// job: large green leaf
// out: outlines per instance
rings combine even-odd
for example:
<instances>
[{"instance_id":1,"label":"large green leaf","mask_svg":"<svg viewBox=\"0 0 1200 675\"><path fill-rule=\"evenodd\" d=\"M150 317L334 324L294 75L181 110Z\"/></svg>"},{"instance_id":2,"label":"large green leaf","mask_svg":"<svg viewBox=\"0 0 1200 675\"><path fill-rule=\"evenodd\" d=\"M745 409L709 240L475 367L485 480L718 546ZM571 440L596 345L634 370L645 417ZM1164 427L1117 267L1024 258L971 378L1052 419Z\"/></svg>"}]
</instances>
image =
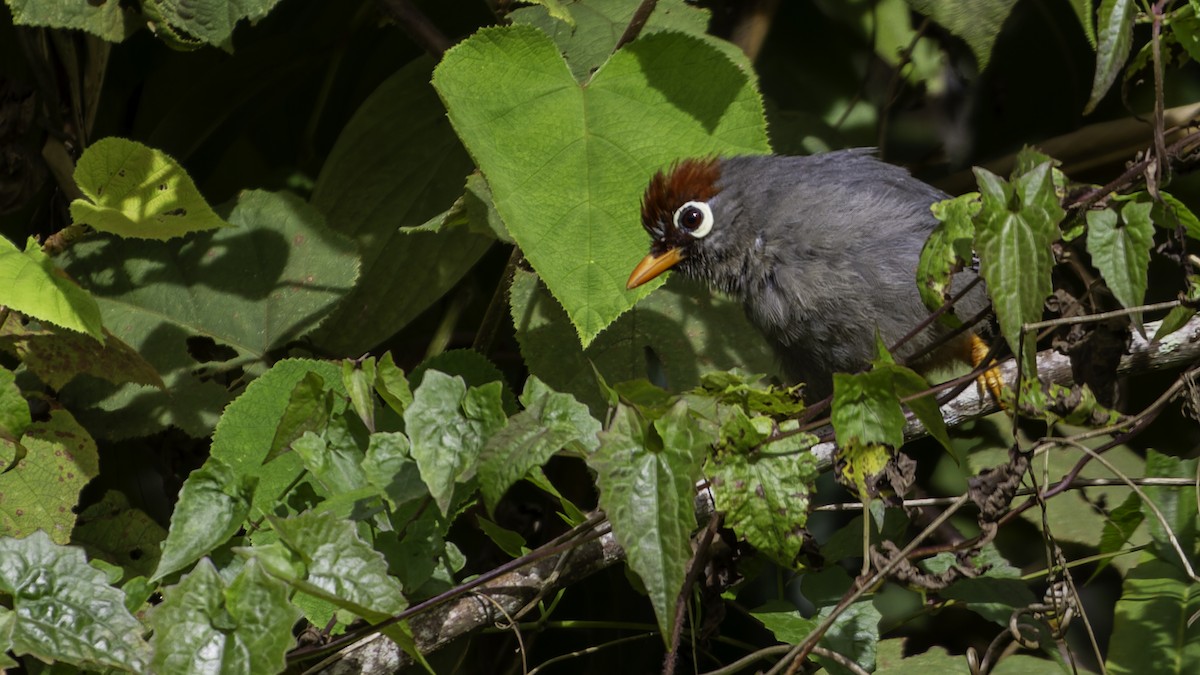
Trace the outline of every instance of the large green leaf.
<instances>
[{"instance_id":1,"label":"large green leaf","mask_svg":"<svg viewBox=\"0 0 1200 675\"><path fill-rule=\"evenodd\" d=\"M860 601L849 606L837 618L818 644L849 658L867 670L873 670L879 638L879 622L882 614L868 601ZM789 603L776 601L755 609L751 614L757 619L782 642L795 644L804 640L833 610L832 606L823 607L817 615L805 618ZM831 659L816 657L817 661L826 667L830 673L841 675L853 672Z\"/></svg>"},{"instance_id":2,"label":"large green leaf","mask_svg":"<svg viewBox=\"0 0 1200 675\"><path fill-rule=\"evenodd\" d=\"M454 286L485 252L492 240L460 227L438 232L422 231L405 232L448 208L462 193L463 180L473 165L446 120L445 111L429 84L430 61L418 59L381 84L363 104L342 131L315 184L311 203L325 214L332 228L353 238L361 250L363 274L359 283L313 340L331 354L357 356L394 334Z\"/></svg>"},{"instance_id":3,"label":"large green leaf","mask_svg":"<svg viewBox=\"0 0 1200 675\"><path fill-rule=\"evenodd\" d=\"M102 670L108 667L146 673L151 650L141 636L142 626L125 608L123 592L108 585L102 572L88 564L80 548L55 545L45 532L37 531L22 539L0 537L0 591L7 596L5 613L12 612L11 649L17 655L31 654L45 661L60 661L91 670Z\"/></svg>"},{"instance_id":4,"label":"large green leaf","mask_svg":"<svg viewBox=\"0 0 1200 675\"><path fill-rule=\"evenodd\" d=\"M71 330L87 334L102 342L104 337L100 311L94 298L71 280L47 257L33 238L28 239L24 253L6 238L0 236L0 304L34 318Z\"/></svg>"},{"instance_id":5,"label":"large green leaf","mask_svg":"<svg viewBox=\"0 0 1200 675\"><path fill-rule=\"evenodd\" d=\"M951 275L971 262L973 254L972 247L975 232L974 219L980 208L979 194L973 192L933 204L931 209L939 223L926 241L922 251L917 270L917 283L921 298L930 310L937 310L951 298ZM944 315L941 320L949 325L956 327L962 324L952 312Z\"/></svg>"},{"instance_id":6,"label":"large green leaf","mask_svg":"<svg viewBox=\"0 0 1200 675\"><path fill-rule=\"evenodd\" d=\"M169 390L163 393L134 386L118 388L98 382L73 382L64 389L64 398L77 408L95 407L121 414L104 415L98 411L80 413L84 422L97 424L112 436L143 435L173 424L196 436L209 434L222 407L229 401L225 388L203 376L202 367L220 370L230 366L226 359L256 373L268 353L313 330L354 284L359 264L350 241L326 228L318 211L290 194L243 191L228 218L236 226L168 242L134 241L107 238L80 243L70 249L68 270L97 296L109 330L140 352L162 374ZM204 356L205 344L219 349L217 356Z\"/></svg>"},{"instance_id":7,"label":"large green leaf","mask_svg":"<svg viewBox=\"0 0 1200 675\"><path fill-rule=\"evenodd\" d=\"M204 466L189 475L180 492L177 505L172 514L168 535L162 546L162 557L151 579L160 579L191 564L225 542L240 530L249 513L257 477L249 473L236 473L229 465L215 457L210 457Z\"/></svg>"},{"instance_id":8,"label":"large green leaf","mask_svg":"<svg viewBox=\"0 0 1200 675\"><path fill-rule=\"evenodd\" d=\"M613 534L625 550L629 565L642 581L653 606L665 641L674 623L677 598L682 590L691 554L690 536L695 527L693 501L706 441L696 420L689 415L686 403L679 401L661 418L653 422L654 435L632 407L618 406L611 426L600 434L601 446L589 459L589 465L597 471L596 481L600 491L599 504L612 524Z\"/></svg>"},{"instance_id":9,"label":"large green leaf","mask_svg":"<svg viewBox=\"0 0 1200 675\"><path fill-rule=\"evenodd\" d=\"M524 254L565 309L585 346L648 290L626 291L627 275L647 250L647 240L639 225L638 199L653 171L684 155L763 153L769 150L761 104L752 76L704 41L672 33L652 34L634 42L611 57L585 86L575 80L552 39L528 25L484 29L448 52L434 73L434 84L445 101L451 120L490 184L496 207ZM697 86L695 73L704 73L703 86Z\"/></svg>"}]
</instances>

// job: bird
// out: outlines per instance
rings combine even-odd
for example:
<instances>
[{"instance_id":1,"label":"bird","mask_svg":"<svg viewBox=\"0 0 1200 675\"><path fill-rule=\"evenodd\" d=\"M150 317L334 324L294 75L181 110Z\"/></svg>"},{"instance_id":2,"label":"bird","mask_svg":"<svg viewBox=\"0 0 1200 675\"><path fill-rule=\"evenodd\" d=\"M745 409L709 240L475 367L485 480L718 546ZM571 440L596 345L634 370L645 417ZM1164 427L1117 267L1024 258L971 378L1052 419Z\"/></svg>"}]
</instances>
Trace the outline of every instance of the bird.
<instances>
[{"instance_id":1,"label":"bird","mask_svg":"<svg viewBox=\"0 0 1200 675\"><path fill-rule=\"evenodd\" d=\"M651 237L649 254L633 269L626 286L631 290L673 269L741 302L747 317L772 346L787 380L805 384L804 398L817 401L832 393L834 372L859 372L876 355L876 331L885 345L893 345L929 315L916 286L916 270L925 241L938 223L929 207L949 196L914 177L905 169L879 160L870 148L855 148L802 156L760 155L686 158L652 175L641 202L642 225ZM923 372L953 359L977 367L987 358L988 346L977 333L969 330L911 366ZM908 357L952 330L935 321L898 350L897 357ZM986 290L980 282L954 305L957 315L969 318L989 305ZM978 275L970 266L955 275L952 293L963 288ZM988 377L987 386L996 395L999 390Z\"/></svg>"}]
</instances>

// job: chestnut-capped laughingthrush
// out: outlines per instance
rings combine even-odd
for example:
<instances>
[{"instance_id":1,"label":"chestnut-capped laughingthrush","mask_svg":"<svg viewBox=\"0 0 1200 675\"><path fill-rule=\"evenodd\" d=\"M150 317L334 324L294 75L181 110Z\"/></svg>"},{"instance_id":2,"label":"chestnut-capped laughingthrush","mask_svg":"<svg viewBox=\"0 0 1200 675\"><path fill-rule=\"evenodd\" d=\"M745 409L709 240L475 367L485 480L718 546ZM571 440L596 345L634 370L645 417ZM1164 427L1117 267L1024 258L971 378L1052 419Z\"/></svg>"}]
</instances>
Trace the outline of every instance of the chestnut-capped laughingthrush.
<instances>
[{"instance_id":1,"label":"chestnut-capped laughingthrush","mask_svg":"<svg viewBox=\"0 0 1200 675\"><path fill-rule=\"evenodd\" d=\"M929 315L918 293L915 273L924 243L937 223L929 207L948 196L901 169L876 159L868 149L852 149L807 156L753 156L683 160L652 178L642 200L642 221L652 240L649 253L633 271L626 286L632 289L673 268L741 301L749 320L762 332L777 353L787 379L806 383L806 399L817 400L831 393L833 372L857 372L874 356L876 329L887 346L895 343ZM987 354L986 344L969 332L913 366L924 369L947 357L978 365ZM950 330L936 321L898 352L897 357L910 355ZM957 315L968 318L987 305L986 293L981 283L955 306ZM961 288L976 275L970 268L955 276L954 288Z\"/></svg>"}]
</instances>

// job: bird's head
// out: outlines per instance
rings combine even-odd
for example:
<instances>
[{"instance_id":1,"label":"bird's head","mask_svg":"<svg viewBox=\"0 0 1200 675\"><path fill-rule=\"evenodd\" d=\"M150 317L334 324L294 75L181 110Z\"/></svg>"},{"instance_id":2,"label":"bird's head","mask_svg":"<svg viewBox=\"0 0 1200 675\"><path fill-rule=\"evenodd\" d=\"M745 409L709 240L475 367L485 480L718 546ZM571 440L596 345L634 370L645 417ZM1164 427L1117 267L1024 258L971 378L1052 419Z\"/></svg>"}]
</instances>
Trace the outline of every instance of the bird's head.
<instances>
[{"instance_id":1,"label":"bird's head","mask_svg":"<svg viewBox=\"0 0 1200 675\"><path fill-rule=\"evenodd\" d=\"M720 162L716 158L684 159L672 165L669 170L657 172L648 185L642 200L642 224L651 237L650 253L636 266L627 282L627 289L633 289L653 279L669 269L694 257L714 231L716 221L714 199L719 194Z\"/></svg>"}]
</instances>

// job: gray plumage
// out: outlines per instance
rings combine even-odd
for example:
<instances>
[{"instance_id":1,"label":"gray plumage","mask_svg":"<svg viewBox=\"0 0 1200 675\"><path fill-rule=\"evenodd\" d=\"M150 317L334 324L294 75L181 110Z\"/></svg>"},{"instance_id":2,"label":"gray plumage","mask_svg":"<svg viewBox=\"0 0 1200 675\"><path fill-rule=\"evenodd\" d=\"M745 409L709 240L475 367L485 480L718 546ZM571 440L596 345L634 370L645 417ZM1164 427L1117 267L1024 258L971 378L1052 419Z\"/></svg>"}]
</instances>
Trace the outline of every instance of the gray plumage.
<instances>
[{"instance_id":1,"label":"gray plumage","mask_svg":"<svg viewBox=\"0 0 1200 675\"><path fill-rule=\"evenodd\" d=\"M787 378L808 383L807 396L811 401L831 393L833 372L859 370L873 355L876 328L887 346L893 344L929 315L916 288L915 273L923 244L936 224L929 205L948 196L911 176L906 170L877 160L868 150L856 149L799 157L751 156L721 159L717 194L707 201L714 215L711 233L690 243L678 269L742 301L749 319L769 340L780 359ZM968 318L987 304L982 284L957 306L957 315ZM898 352L897 357L909 355L948 330L936 323ZM974 271L966 270L955 276L958 289L974 278Z\"/></svg>"}]
</instances>

